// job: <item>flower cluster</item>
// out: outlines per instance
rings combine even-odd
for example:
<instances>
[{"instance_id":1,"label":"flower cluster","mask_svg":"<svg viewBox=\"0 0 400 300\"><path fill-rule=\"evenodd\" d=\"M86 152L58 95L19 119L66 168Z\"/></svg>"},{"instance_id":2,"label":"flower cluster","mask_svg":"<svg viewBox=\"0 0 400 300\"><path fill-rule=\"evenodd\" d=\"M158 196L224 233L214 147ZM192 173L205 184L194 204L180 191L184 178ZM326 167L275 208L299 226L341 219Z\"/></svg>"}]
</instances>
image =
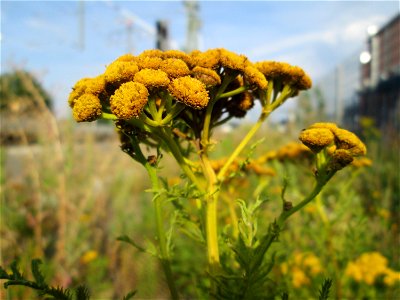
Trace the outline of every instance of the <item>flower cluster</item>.
<instances>
[{"instance_id":1,"label":"flower cluster","mask_svg":"<svg viewBox=\"0 0 400 300\"><path fill-rule=\"evenodd\" d=\"M281 270L283 274L290 274L292 281L293 287L298 288L305 285L309 285L311 282L311 278L314 277L322 272L322 267L319 258L312 253L296 253L292 259L287 262L281 264Z\"/></svg>"},{"instance_id":2,"label":"flower cluster","mask_svg":"<svg viewBox=\"0 0 400 300\"><path fill-rule=\"evenodd\" d=\"M275 176L276 172L271 168L260 164L258 160L250 160L238 157L230 166L229 171L232 174L238 172L253 173L259 176ZM222 158L220 159L211 161L211 166L215 172L220 171L225 164L228 158Z\"/></svg>"},{"instance_id":3,"label":"flower cluster","mask_svg":"<svg viewBox=\"0 0 400 300\"><path fill-rule=\"evenodd\" d=\"M267 62L252 63L247 57L221 48L201 52L197 50L188 54L178 50L147 50L136 56L129 54L121 56L107 66L103 74L93 78L84 78L78 81L73 88L68 101L76 121L81 122L104 118L123 121L147 133L151 133L151 128L174 125L182 134L190 134L191 138L200 137L206 117L210 119L210 129L223 123L234 117L241 118L252 108L256 99L260 100L263 107L270 105L269 111L273 110L287 99L295 95L300 91L311 87L311 80L302 69L285 63ZM211 118L206 112L211 106Z\"/></svg>"},{"instance_id":4,"label":"flower cluster","mask_svg":"<svg viewBox=\"0 0 400 300\"><path fill-rule=\"evenodd\" d=\"M335 123L315 123L307 129L303 130L299 138L301 142L317 154L324 150L324 155L328 156L324 159L327 171L335 172L350 164L354 158L366 154L366 147L360 139L354 134L344 129L339 128Z\"/></svg>"},{"instance_id":5,"label":"flower cluster","mask_svg":"<svg viewBox=\"0 0 400 300\"><path fill-rule=\"evenodd\" d=\"M353 278L356 282L364 282L369 285L374 284L378 278L383 276L383 281L386 285L391 286L400 281L400 273L393 270L388 267L388 260L381 253L377 252L368 252L364 253L354 261L348 263L347 267L345 272L346 276Z\"/></svg>"},{"instance_id":6,"label":"flower cluster","mask_svg":"<svg viewBox=\"0 0 400 300\"><path fill-rule=\"evenodd\" d=\"M302 144L297 142L291 142L284 145L278 149L269 151L256 160L259 164L274 160L284 161L289 160L287 161L307 160L312 157L312 153L309 148Z\"/></svg>"}]
</instances>

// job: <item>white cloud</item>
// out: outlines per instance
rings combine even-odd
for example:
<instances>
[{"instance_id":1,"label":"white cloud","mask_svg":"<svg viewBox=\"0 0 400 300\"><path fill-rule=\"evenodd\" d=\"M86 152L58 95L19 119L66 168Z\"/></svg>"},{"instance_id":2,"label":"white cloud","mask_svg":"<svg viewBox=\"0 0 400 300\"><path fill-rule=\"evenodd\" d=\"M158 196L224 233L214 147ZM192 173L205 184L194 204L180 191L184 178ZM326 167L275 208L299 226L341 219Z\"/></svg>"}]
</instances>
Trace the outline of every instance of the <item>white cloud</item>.
<instances>
[{"instance_id":1,"label":"white cloud","mask_svg":"<svg viewBox=\"0 0 400 300\"><path fill-rule=\"evenodd\" d=\"M325 30L317 30L310 32L298 34L283 38L280 40L274 40L272 44L270 41L247 50L248 56L258 59L268 56L275 55L284 51L302 51L302 49L311 45L315 47L318 44L324 44L331 47L336 47L345 43L349 45L361 44L367 37L366 31L368 26L377 24L381 25L388 18L382 15L377 15L370 18L354 20L342 25L334 24Z\"/></svg>"}]
</instances>

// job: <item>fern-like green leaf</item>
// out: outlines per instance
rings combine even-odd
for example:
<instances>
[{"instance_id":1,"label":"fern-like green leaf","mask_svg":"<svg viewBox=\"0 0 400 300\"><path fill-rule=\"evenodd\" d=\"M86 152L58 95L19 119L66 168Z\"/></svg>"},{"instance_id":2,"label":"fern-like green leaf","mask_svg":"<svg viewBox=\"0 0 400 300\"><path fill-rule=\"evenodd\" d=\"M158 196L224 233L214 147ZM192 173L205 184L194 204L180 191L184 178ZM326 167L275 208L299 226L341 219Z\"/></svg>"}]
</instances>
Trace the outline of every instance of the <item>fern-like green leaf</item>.
<instances>
[{"instance_id":1,"label":"fern-like green leaf","mask_svg":"<svg viewBox=\"0 0 400 300\"><path fill-rule=\"evenodd\" d=\"M329 279L325 279L323 283L320 292L319 290L320 295L319 296L319 300L327 300L329 297L330 288L331 288L333 282L332 280L328 278Z\"/></svg>"},{"instance_id":2,"label":"fern-like green leaf","mask_svg":"<svg viewBox=\"0 0 400 300\"><path fill-rule=\"evenodd\" d=\"M131 291L127 294L124 296L122 300L128 300L132 299L136 294L137 292L138 291L135 290Z\"/></svg>"},{"instance_id":3,"label":"fern-like green leaf","mask_svg":"<svg viewBox=\"0 0 400 300\"><path fill-rule=\"evenodd\" d=\"M90 293L89 289L85 286L81 285L81 286L76 287L75 292L75 299L78 300L89 300L90 298Z\"/></svg>"},{"instance_id":4,"label":"fern-like green leaf","mask_svg":"<svg viewBox=\"0 0 400 300\"><path fill-rule=\"evenodd\" d=\"M39 259L33 259L31 262L31 271L35 281L37 285L41 287L45 287L46 286L45 279L43 275L40 270L40 264L42 264L41 260Z\"/></svg>"}]
</instances>

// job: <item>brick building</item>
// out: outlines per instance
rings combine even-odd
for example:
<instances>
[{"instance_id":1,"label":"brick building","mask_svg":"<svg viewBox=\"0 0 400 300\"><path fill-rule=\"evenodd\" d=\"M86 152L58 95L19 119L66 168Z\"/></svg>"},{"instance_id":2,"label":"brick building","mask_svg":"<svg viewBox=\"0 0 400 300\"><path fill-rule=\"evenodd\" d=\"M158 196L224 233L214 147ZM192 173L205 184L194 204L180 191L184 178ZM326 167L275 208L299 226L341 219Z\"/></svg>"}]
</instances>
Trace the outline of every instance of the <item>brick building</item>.
<instances>
[{"instance_id":1,"label":"brick building","mask_svg":"<svg viewBox=\"0 0 400 300\"><path fill-rule=\"evenodd\" d=\"M368 52L369 56L361 65L361 80L359 94L359 117L369 117L374 119L376 124L380 129L400 132L400 68L400 14L398 14L382 27L374 34L369 37L367 41Z\"/></svg>"}]
</instances>

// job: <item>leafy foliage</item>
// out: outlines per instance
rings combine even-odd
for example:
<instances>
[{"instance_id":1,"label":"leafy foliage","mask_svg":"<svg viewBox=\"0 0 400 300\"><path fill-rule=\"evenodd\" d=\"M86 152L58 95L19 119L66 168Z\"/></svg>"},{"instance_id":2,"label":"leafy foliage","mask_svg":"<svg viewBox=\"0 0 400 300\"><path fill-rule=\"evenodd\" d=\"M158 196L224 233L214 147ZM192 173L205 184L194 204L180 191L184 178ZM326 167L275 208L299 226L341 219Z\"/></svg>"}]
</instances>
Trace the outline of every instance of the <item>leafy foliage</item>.
<instances>
[{"instance_id":1,"label":"leafy foliage","mask_svg":"<svg viewBox=\"0 0 400 300\"><path fill-rule=\"evenodd\" d=\"M68 289L61 287L53 287L48 285L45 280L44 276L40 270L40 266L42 263L40 259L33 259L31 262L31 272L34 279L33 281L26 278L19 270L17 261L13 261L10 265L11 273L7 273L0 265L0 280L6 280L3 285L5 289L11 286L24 286L36 290L39 297L48 300L54 299L55 300L90 300L90 293L88 288L82 284L73 289ZM128 300L133 298L137 291L132 291L122 298L124 300Z\"/></svg>"},{"instance_id":2,"label":"leafy foliage","mask_svg":"<svg viewBox=\"0 0 400 300\"><path fill-rule=\"evenodd\" d=\"M31 103L30 99L34 96L32 90L27 87L27 81L31 82L34 88L44 100L44 101L48 108L52 108L52 100L49 94L43 87L39 81L30 73L26 71L14 71L16 72L7 73L0 75L0 83L1 87L0 92L0 110L6 110L10 108L10 104L18 99L23 101L23 109L29 110Z\"/></svg>"}]
</instances>

